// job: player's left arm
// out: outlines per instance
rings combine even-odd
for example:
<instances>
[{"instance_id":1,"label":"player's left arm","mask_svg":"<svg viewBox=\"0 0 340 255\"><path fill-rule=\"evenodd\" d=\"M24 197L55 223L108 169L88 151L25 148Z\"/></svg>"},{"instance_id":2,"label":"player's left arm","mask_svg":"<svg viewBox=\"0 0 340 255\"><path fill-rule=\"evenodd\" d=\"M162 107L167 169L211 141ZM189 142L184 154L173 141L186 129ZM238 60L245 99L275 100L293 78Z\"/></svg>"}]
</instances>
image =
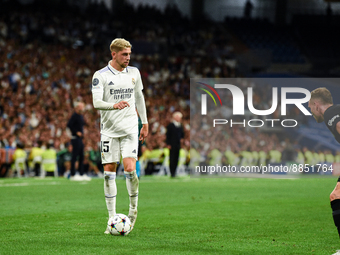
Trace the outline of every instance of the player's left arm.
<instances>
[{"instance_id":1,"label":"player's left arm","mask_svg":"<svg viewBox=\"0 0 340 255\"><path fill-rule=\"evenodd\" d=\"M135 98L136 106L137 110L142 122L143 126L140 131L140 135L139 140L144 142L144 141L148 135L148 125L146 109L144 96L142 92L142 90L135 90Z\"/></svg>"},{"instance_id":2,"label":"player's left arm","mask_svg":"<svg viewBox=\"0 0 340 255\"><path fill-rule=\"evenodd\" d=\"M137 68L137 76L135 90L134 89L135 100L137 111L141 119L143 126L140 131L140 135L139 140L143 142L145 142L144 141L148 135L148 124L146 108L144 96L142 90L143 90L143 86L141 76Z\"/></svg>"}]
</instances>

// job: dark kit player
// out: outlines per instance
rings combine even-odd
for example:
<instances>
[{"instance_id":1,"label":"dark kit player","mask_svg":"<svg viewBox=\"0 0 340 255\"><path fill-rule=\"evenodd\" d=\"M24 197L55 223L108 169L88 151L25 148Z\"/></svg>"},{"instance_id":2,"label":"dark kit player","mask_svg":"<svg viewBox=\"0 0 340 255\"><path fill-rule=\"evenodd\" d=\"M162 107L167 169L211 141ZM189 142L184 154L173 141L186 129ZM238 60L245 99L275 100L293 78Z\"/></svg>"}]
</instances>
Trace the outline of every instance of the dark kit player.
<instances>
[{"instance_id":1,"label":"dark kit player","mask_svg":"<svg viewBox=\"0 0 340 255\"><path fill-rule=\"evenodd\" d=\"M328 128L332 133L337 141L340 143L340 105L333 105L333 101L332 96L329 90L323 87L315 89L311 93L311 98L308 105L314 117L318 123L324 122ZM331 207L332 207L333 215L334 222L340 237L340 176L335 188L330 195ZM338 251L334 254L340 254L340 251Z\"/></svg>"}]
</instances>

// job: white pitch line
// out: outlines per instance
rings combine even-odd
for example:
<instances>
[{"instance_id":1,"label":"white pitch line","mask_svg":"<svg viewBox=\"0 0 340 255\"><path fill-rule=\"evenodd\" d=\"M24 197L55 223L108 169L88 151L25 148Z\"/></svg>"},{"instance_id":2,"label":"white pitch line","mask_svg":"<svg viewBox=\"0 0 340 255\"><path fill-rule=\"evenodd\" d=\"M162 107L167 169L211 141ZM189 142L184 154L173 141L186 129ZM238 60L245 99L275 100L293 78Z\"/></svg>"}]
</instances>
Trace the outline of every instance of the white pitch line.
<instances>
[{"instance_id":1,"label":"white pitch line","mask_svg":"<svg viewBox=\"0 0 340 255\"><path fill-rule=\"evenodd\" d=\"M46 182L46 181L44 182L35 182L29 183L31 182L15 183L0 183L0 187L14 187L31 186L42 186L49 185L47 186L58 185L62 185L62 182L58 181ZM86 181L81 181L83 182L78 182L79 184L84 185L88 184L90 182Z\"/></svg>"},{"instance_id":2,"label":"white pitch line","mask_svg":"<svg viewBox=\"0 0 340 255\"><path fill-rule=\"evenodd\" d=\"M8 184L0 184L0 187L8 187L23 186L29 186L29 183L10 183Z\"/></svg>"},{"instance_id":3,"label":"white pitch line","mask_svg":"<svg viewBox=\"0 0 340 255\"><path fill-rule=\"evenodd\" d=\"M14 187L31 186L35 186L52 185L59 185L62 183L58 182L57 182L53 181L55 182L50 182L34 183L30 183L26 182L20 183L0 183L0 187Z\"/></svg>"}]
</instances>

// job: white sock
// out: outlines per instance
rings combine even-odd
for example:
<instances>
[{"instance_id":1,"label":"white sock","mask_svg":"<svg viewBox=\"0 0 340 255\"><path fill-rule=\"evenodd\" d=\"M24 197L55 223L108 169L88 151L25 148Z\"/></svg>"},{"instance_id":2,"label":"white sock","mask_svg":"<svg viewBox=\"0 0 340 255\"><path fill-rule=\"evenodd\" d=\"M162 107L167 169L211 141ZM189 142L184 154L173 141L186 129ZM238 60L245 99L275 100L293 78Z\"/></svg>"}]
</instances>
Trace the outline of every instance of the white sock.
<instances>
[{"instance_id":1,"label":"white sock","mask_svg":"<svg viewBox=\"0 0 340 255\"><path fill-rule=\"evenodd\" d=\"M136 170L135 170L131 172L124 171L124 173L126 177L126 184L128 192L130 199L130 207L129 214L137 210L138 200L138 192L139 182L138 177L136 173Z\"/></svg>"},{"instance_id":2,"label":"white sock","mask_svg":"<svg viewBox=\"0 0 340 255\"><path fill-rule=\"evenodd\" d=\"M116 213L116 202L117 188L115 178L116 180L116 172L114 172L104 171L104 190L106 203L109 215L109 217L113 217Z\"/></svg>"}]
</instances>

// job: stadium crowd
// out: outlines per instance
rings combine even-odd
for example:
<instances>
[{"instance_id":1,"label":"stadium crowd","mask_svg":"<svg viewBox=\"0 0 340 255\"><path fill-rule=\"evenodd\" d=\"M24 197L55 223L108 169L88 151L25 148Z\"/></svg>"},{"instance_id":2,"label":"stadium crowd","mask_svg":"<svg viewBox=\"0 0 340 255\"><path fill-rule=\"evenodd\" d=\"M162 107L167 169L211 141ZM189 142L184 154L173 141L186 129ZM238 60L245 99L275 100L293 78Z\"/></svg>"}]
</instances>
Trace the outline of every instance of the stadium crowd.
<instances>
[{"instance_id":1,"label":"stadium crowd","mask_svg":"<svg viewBox=\"0 0 340 255\"><path fill-rule=\"evenodd\" d=\"M190 143L190 128L193 138L193 151L197 143L202 145L200 150L190 152L211 155L212 148L209 144L213 144L223 152L230 151L240 156L243 151L260 151L259 143L267 154L274 148L283 151L282 141L275 135L261 133L255 129L251 132L247 132L242 129L225 127L223 133L217 134L205 129L202 123L194 123L190 126L190 78L235 77L239 76L235 59L235 51L231 42L232 36L222 24L203 19L194 23L183 17L175 7L167 7L164 13L150 6L140 6L137 10L126 4L120 7L124 10L111 15L104 6L94 4L85 9L80 9L70 6L59 13L57 7L47 11L39 6L31 5L14 8L9 1L3 3L0 19L0 57L4 60L0 64L1 93L0 106L0 148L13 150L22 145L28 153L41 142L46 146L51 143L58 153L59 159L67 152L70 137L65 126L72 113L74 102L81 101L85 103L84 118L86 122L84 140L87 156L97 164L100 138L99 127L99 112L92 107L91 80L94 72L108 63L108 44L116 37L124 37L131 41L133 46L132 50L131 65L139 68L142 76L150 129L150 134L143 149L144 154L142 158L147 168L148 155L157 150L159 159L157 163L161 163L168 152L164 152L166 128L174 111L182 111L185 136L183 144L182 161L188 163ZM271 94L267 93L269 87L254 87L255 109L267 109ZM11 163L5 154L1 160L9 167ZM129 12L132 18L123 21L123 12ZM68 171L62 163L63 170L58 174ZM240 85L248 86L244 81ZM294 109L289 113L294 115ZM100 174L96 169L94 174Z\"/></svg>"},{"instance_id":2,"label":"stadium crowd","mask_svg":"<svg viewBox=\"0 0 340 255\"><path fill-rule=\"evenodd\" d=\"M83 101L87 107L84 117L87 124L85 128L85 147L87 151L98 150L99 132L99 112L93 109L91 91L91 81L93 72L101 67L105 66L109 60L106 56L109 50L106 42L121 34L126 25L115 20L112 21L113 27L107 28L107 21L100 18L108 10L98 7L86 10L92 13L101 13L101 16L78 12L79 17L95 17L95 20L84 20L76 18L72 10L64 12L62 17L56 16L49 17L54 13L43 12L36 8L15 9L11 12L3 12L0 19L0 54L3 61L0 66L1 88L2 95L0 105L1 123L0 140L2 148L16 148L18 144L22 144L28 152L39 140L45 144L52 143L57 151L63 150L70 139L66 129L66 124L73 111L73 103L77 101ZM183 112L186 129L186 144L189 138L189 113L188 109L189 91L189 78L194 71L201 73L202 66L197 66L196 71L192 68L188 57L179 57L175 55L170 55L165 59L161 60L157 54L137 54L132 57L131 65L136 66L140 69L143 81L151 132L146 146L150 149L164 147L165 133L165 128L170 121L171 113L177 110ZM159 11L146 7L136 12L136 17L145 21L138 24L142 27L125 31L122 35L132 41L140 41L157 39L159 43L165 38L160 35L152 35L163 28L160 24L145 31L147 23L152 21L142 16L148 13L153 17L160 15ZM171 11L165 16L174 22L179 22L172 16ZM184 35L176 39L181 40ZM170 46L176 42L169 42Z\"/></svg>"}]
</instances>

